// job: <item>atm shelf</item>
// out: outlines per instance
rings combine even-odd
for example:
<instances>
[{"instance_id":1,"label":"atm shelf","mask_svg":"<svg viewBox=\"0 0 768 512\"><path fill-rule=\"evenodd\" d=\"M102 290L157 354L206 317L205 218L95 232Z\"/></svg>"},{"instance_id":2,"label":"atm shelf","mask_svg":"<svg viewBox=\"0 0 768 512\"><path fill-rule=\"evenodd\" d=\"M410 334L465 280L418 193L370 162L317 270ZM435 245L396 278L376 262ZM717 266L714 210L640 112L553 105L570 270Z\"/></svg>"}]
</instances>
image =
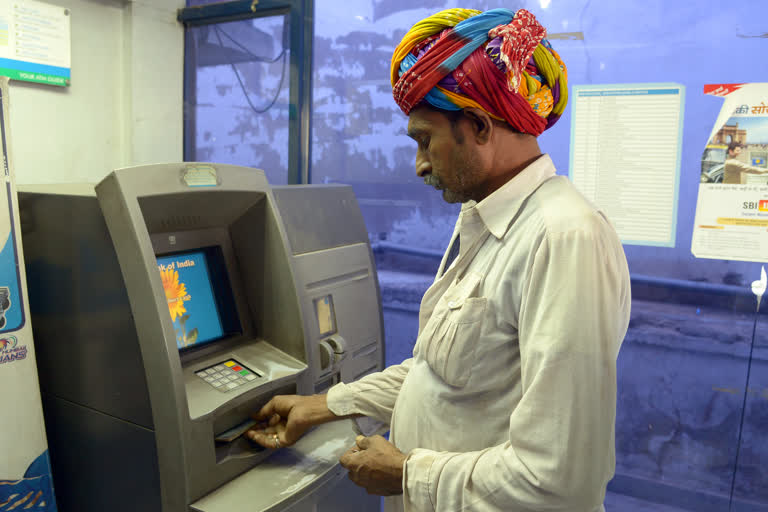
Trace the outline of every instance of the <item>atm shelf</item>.
<instances>
[{"instance_id":1,"label":"atm shelf","mask_svg":"<svg viewBox=\"0 0 768 512\"><path fill-rule=\"evenodd\" d=\"M323 493L331 489L330 482L345 475L346 471L339 465L338 460L355 442L356 434L351 420L342 420L320 426L307 434L293 446L279 450L260 464L192 504L189 509L199 512L230 512L238 509L245 503L252 512L274 512L285 509L316 493Z\"/></svg>"}]
</instances>

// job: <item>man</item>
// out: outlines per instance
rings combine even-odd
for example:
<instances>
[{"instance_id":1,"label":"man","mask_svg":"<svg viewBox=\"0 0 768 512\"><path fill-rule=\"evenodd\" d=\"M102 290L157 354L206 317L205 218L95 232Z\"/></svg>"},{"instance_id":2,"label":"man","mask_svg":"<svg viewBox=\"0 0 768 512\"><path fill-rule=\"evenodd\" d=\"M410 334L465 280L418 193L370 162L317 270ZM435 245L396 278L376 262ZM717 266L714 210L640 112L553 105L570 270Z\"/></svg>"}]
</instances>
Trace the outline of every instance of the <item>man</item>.
<instances>
[{"instance_id":1,"label":"man","mask_svg":"<svg viewBox=\"0 0 768 512\"><path fill-rule=\"evenodd\" d=\"M394 52L392 79L395 99L409 118L408 134L417 141L416 173L441 191L446 201L464 203L451 241L436 278L420 304L419 333L412 358L350 384L337 384L327 395L275 397L259 414L270 426L249 432L250 438L269 448L291 444L312 425L356 415L368 415L391 425L391 438L359 436L356 445L340 459L352 480L370 492L387 496L386 510L425 511L549 511L592 512L601 510L607 482L613 476L617 354L628 325L630 300L629 276L623 249L610 223L563 177L558 177L549 156L542 155L535 138L555 122L566 106L566 68L544 38L545 31L528 11L495 10L484 12L452 8L415 24Z\"/></svg>"},{"instance_id":2,"label":"man","mask_svg":"<svg viewBox=\"0 0 768 512\"><path fill-rule=\"evenodd\" d=\"M747 184L748 175L761 175L765 177L763 181L765 183L768 178L768 169L754 167L742 162L738 158L742 151L743 145L737 142L730 142L728 148L728 157L725 162L724 169L723 184Z\"/></svg>"}]
</instances>

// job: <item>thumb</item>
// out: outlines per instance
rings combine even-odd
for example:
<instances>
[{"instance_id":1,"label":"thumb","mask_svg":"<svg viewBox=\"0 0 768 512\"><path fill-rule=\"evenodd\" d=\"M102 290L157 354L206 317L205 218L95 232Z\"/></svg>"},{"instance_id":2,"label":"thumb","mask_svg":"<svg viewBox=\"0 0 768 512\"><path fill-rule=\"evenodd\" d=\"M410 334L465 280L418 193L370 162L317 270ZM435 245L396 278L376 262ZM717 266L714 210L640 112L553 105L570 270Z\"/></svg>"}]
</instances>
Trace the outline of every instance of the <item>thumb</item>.
<instances>
[{"instance_id":1,"label":"thumb","mask_svg":"<svg viewBox=\"0 0 768 512\"><path fill-rule=\"evenodd\" d=\"M261 408L261 410L253 415L253 418L258 421L266 421L272 418L274 414L275 410L275 406L274 399L272 399L266 404Z\"/></svg>"},{"instance_id":2,"label":"thumb","mask_svg":"<svg viewBox=\"0 0 768 512\"><path fill-rule=\"evenodd\" d=\"M297 442L301 435L297 435L293 432L288 429L282 430L277 432L278 438L282 446L286 447L291 446Z\"/></svg>"},{"instance_id":3,"label":"thumb","mask_svg":"<svg viewBox=\"0 0 768 512\"><path fill-rule=\"evenodd\" d=\"M281 442L284 442L286 446L292 445L298 441L308 429L308 427L303 425L295 420L295 418L288 416L284 429L279 429L280 438Z\"/></svg>"},{"instance_id":4,"label":"thumb","mask_svg":"<svg viewBox=\"0 0 768 512\"><path fill-rule=\"evenodd\" d=\"M358 435L356 439L356 443L358 447L359 448L363 450L367 449L370 445L370 438L366 437L362 435Z\"/></svg>"}]
</instances>

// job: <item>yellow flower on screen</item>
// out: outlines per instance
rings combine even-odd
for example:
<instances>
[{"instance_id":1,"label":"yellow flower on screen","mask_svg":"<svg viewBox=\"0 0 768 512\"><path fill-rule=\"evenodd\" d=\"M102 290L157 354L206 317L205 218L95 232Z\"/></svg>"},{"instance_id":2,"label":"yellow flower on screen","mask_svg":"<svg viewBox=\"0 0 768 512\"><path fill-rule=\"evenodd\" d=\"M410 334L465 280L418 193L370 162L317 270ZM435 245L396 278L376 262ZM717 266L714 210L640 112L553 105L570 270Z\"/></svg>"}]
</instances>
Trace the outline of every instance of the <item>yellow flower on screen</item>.
<instances>
[{"instance_id":1,"label":"yellow flower on screen","mask_svg":"<svg viewBox=\"0 0 768 512\"><path fill-rule=\"evenodd\" d=\"M161 271L162 282L169 308L171 320L175 321L177 317L181 317L186 311L183 300L187 293L185 284L179 282L179 278L178 271L171 269Z\"/></svg>"}]
</instances>

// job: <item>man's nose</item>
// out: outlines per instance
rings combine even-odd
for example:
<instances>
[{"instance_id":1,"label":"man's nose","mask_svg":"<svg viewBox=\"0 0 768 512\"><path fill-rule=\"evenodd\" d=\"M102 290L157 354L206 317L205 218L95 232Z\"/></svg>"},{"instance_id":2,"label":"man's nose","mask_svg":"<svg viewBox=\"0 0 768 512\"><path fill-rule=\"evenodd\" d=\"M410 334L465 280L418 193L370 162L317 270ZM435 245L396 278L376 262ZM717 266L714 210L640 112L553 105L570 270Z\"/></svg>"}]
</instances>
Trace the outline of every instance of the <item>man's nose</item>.
<instances>
[{"instance_id":1,"label":"man's nose","mask_svg":"<svg viewBox=\"0 0 768 512\"><path fill-rule=\"evenodd\" d=\"M417 152L415 165L416 169L417 176L423 178L427 174L431 174L431 162L426 157L420 149Z\"/></svg>"}]
</instances>

